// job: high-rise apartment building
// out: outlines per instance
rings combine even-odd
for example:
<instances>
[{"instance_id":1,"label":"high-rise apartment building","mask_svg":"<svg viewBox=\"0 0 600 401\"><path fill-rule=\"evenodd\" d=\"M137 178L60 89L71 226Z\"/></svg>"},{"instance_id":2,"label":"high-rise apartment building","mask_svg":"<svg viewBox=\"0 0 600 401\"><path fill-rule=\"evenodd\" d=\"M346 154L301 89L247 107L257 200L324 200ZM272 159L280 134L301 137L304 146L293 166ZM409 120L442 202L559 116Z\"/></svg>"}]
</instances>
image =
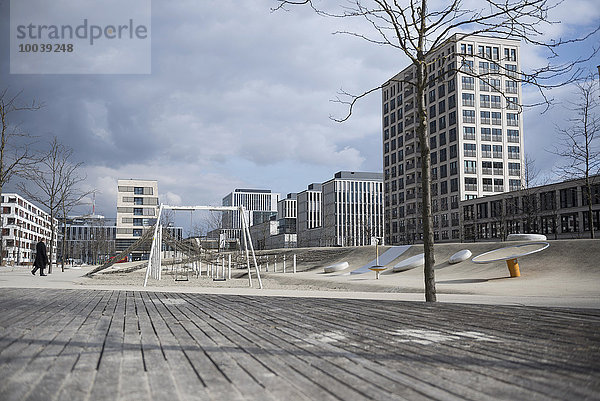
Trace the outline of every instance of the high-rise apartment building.
<instances>
[{"instance_id":1,"label":"high-rise apartment building","mask_svg":"<svg viewBox=\"0 0 600 401\"><path fill-rule=\"evenodd\" d=\"M457 34L431 52L428 66L429 82L426 94L426 102L431 153L432 204L434 240L460 240L460 218L459 201L519 189L523 168L523 125L521 109L520 59L519 40ZM410 65L382 86L383 157L385 204L385 221L386 243L393 245L422 240L421 197L421 148L416 132L417 117L415 91L408 81L414 81L416 74L415 67Z\"/></svg>"},{"instance_id":2,"label":"high-rise apartment building","mask_svg":"<svg viewBox=\"0 0 600 401\"><path fill-rule=\"evenodd\" d=\"M324 246L358 246L374 244L374 238L380 238L384 237L383 222L383 177L381 173L340 171L335 174L333 178L321 184L311 184L307 190L299 193L297 197L298 205L297 235L299 247Z\"/></svg>"},{"instance_id":3,"label":"high-rise apartment building","mask_svg":"<svg viewBox=\"0 0 600 401\"><path fill-rule=\"evenodd\" d=\"M152 227L156 221L158 210L158 182L155 180L120 179L118 180L116 238L116 251L123 251L141 237L144 232ZM134 260L147 257L149 250L140 249L131 254Z\"/></svg>"}]
</instances>

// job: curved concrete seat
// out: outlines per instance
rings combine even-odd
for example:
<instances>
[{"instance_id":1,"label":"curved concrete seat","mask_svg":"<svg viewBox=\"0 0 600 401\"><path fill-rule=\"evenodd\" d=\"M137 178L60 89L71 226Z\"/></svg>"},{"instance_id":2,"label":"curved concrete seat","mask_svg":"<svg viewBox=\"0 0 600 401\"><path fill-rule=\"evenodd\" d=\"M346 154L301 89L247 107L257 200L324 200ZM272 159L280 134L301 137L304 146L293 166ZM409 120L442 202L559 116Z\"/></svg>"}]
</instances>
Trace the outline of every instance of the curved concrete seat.
<instances>
[{"instance_id":1,"label":"curved concrete seat","mask_svg":"<svg viewBox=\"0 0 600 401\"><path fill-rule=\"evenodd\" d=\"M450 263L448 264L455 264L464 261L468 259L472 256L472 252L470 250L466 249L457 252L450 257L448 262Z\"/></svg>"},{"instance_id":2,"label":"curved concrete seat","mask_svg":"<svg viewBox=\"0 0 600 401\"><path fill-rule=\"evenodd\" d=\"M424 266L424 254L422 253L406 259L400 262L394 266L392 270L395 272L399 272L409 270L415 268Z\"/></svg>"},{"instance_id":3,"label":"curved concrete seat","mask_svg":"<svg viewBox=\"0 0 600 401\"><path fill-rule=\"evenodd\" d=\"M324 272L326 273L330 273L339 271L344 270L349 267L349 263L347 262L341 262L336 264L325 267L324 268Z\"/></svg>"},{"instance_id":4,"label":"curved concrete seat","mask_svg":"<svg viewBox=\"0 0 600 401\"><path fill-rule=\"evenodd\" d=\"M507 237L507 241L544 241L547 239L545 235L539 234L509 234Z\"/></svg>"}]
</instances>

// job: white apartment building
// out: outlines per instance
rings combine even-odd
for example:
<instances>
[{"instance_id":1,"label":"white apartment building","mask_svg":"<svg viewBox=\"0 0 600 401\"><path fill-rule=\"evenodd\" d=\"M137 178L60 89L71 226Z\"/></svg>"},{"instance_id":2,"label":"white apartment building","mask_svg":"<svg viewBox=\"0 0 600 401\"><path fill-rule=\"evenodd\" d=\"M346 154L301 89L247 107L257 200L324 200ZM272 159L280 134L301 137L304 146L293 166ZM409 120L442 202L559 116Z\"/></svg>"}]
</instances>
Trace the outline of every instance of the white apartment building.
<instances>
[{"instance_id":1,"label":"white apartment building","mask_svg":"<svg viewBox=\"0 0 600 401\"><path fill-rule=\"evenodd\" d=\"M323 246L321 234L322 228L322 183L311 183L307 189L297 194L297 247Z\"/></svg>"},{"instance_id":2,"label":"white apartment building","mask_svg":"<svg viewBox=\"0 0 600 401\"><path fill-rule=\"evenodd\" d=\"M246 210L246 221L250 227L270 220L272 216L277 215L277 205L280 195L279 193L272 193L271 190L257 189L236 189L224 197L222 201L222 206L243 206ZM242 226L240 212L225 212L223 215L223 229L227 230L230 229L240 230Z\"/></svg>"},{"instance_id":3,"label":"white apartment building","mask_svg":"<svg viewBox=\"0 0 600 401\"><path fill-rule=\"evenodd\" d=\"M523 166L523 124L520 106L522 94L518 74L520 70L520 48L517 40L457 34L431 52L428 69L429 83L426 98L431 152L432 192L432 209L435 241L460 240L460 218L459 201L520 189ZM422 240L421 200L421 168L420 145L416 132L415 90L406 81L415 80L416 69L411 65L385 83L382 90L383 153L386 243L392 245Z\"/></svg>"},{"instance_id":4,"label":"white apartment building","mask_svg":"<svg viewBox=\"0 0 600 401\"><path fill-rule=\"evenodd\" d=\"M16 193L6 193L1 196L2 212L2 249L4 262L11 264L31 264L35 257L35 250L37 242L44 237L47 247L49 253L50 251L51 225L50 215L37 206ZM59 229L58 220L54 219L55 232L54 241L54 246L52 250L53 261L56 261L58 238L57 234Z\"/></svg>"},{"instance_id":5,"label":"white apartment building","mask_svg":"<svg viewBox=\"0 0 600 401\"><path fill-rule=\"evenodd\" d=\"M326 246L361 246L374 244L375 238L384 238L383 213L383 177L381 173L340 171L335 174L333 178L317 186L313 183L309 189L298 194L298 217L297 226L299 247Z\"/></svg>"},{"instance_id":6,"label":"white apartment building","mask_svg":"<svg viewBox=\"0 0 600 401\"><path fill-rule=\"evenodd\" d=\"M155 224L158 211L158 182L154 180L124 179L118 179L117 207L116 240L116 248L117 252L124 250L140 238L145 231ZM132 257L134 260L146 257L150 249L133 252Z\"/></svg>"}]
</instances>

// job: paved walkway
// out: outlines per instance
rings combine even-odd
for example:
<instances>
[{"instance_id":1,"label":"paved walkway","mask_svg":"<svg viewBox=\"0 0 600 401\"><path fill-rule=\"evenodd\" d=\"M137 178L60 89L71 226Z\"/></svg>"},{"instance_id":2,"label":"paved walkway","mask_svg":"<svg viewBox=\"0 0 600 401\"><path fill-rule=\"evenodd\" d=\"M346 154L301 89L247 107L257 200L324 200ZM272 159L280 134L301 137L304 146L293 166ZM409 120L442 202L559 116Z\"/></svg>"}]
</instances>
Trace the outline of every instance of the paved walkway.
<instances>
[{"instance_id":1,"label":"paved walkway","mask_svg":"<svg viewBox=\"0 0 600 401\"><path fill-rule=\"evenodd\" d=\"M490 399L553 400L600 399L600 310L564 309L480 305L432 304L395 301L241 296L235 295L161 293L156 292L3 288L0 294L0 400L287 400L395 400L399 399L482 400Z\"/></svg>"}]
</instances>

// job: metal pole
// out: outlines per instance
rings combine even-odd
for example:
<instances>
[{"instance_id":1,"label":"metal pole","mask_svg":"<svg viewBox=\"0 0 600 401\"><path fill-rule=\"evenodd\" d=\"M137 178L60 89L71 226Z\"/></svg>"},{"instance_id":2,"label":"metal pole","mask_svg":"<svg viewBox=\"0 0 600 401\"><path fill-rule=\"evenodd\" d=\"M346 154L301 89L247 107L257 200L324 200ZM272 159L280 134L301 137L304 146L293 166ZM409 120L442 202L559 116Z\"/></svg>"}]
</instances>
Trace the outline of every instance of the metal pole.
<instances>
[{"instance_id":1,"label":"metal pole","mask_svg":"<svg viewBox=\"0 0 600 401\"><path fill-rule=\"evenodd\" d=\"M228 257L228 278L231 279L231 254L229 254Z\"/></svg>"},{"instance_id":2,"label":"metal pole","mask_svg":"<svg viewBox=\"0 0 600 401\"><path fill-rule=\"evenodd\" d=\"M148 278L152 266L152 257L155 246L155 240L158 232L160 217L161 219L161 215L163 208L163 204L161 204L159 208L159 210L157 218L155 225L155 230L151 247L150 256L148 263L145 279L144 283L144 287L146 287Z\"/></svg>"},{"instance_id":3,"label":"metal pole","mask_svg":"<svg viewBox=\"0 0 600 401\"><path fill-rule=\"evenodd\" d=\"M252 243L250 231L248 226L246 222L246 228L249 241L255 269L259 283L259 288L262 289L263 287L262 282L258 268L258 263L257 265L256 257L253 245ZM245 219L245 214L244 216L244 221Z\"/></svg>"},{"instance_id":4,"label":"metal pole","mask_svg":"<svg viewBox=\"0 0 600 401\"><path fill-rule=\"evenodd\" d=\"M244 245L246 256L247 265L249 282L249 286L252 287L251 272L249 255L248 248L248 242L246 237L245 222L245 217L244 210L241 206L239 209L240 216L241 214L242 229Z\"/></svg>"},{"instance_id":5,"label":"metal pole","mask_svg":"<svg viewBox=\"0 0 600 401\"><path fill-rule=\"evenodd\" d=\"M286 273L286 256L284 253L283 258L283 273Z\"/></svg>"},{"instance_id":6,"label":"metal pole","mask_svg":"<svg viewBox=\"0 0 600 401\"><path fill-rule=\"evenodd\" d=\"M293 257L293 273L296 273L296 264L297 266L296 259L296 254L294 254Z\"/></svg>"}]
</instances>

